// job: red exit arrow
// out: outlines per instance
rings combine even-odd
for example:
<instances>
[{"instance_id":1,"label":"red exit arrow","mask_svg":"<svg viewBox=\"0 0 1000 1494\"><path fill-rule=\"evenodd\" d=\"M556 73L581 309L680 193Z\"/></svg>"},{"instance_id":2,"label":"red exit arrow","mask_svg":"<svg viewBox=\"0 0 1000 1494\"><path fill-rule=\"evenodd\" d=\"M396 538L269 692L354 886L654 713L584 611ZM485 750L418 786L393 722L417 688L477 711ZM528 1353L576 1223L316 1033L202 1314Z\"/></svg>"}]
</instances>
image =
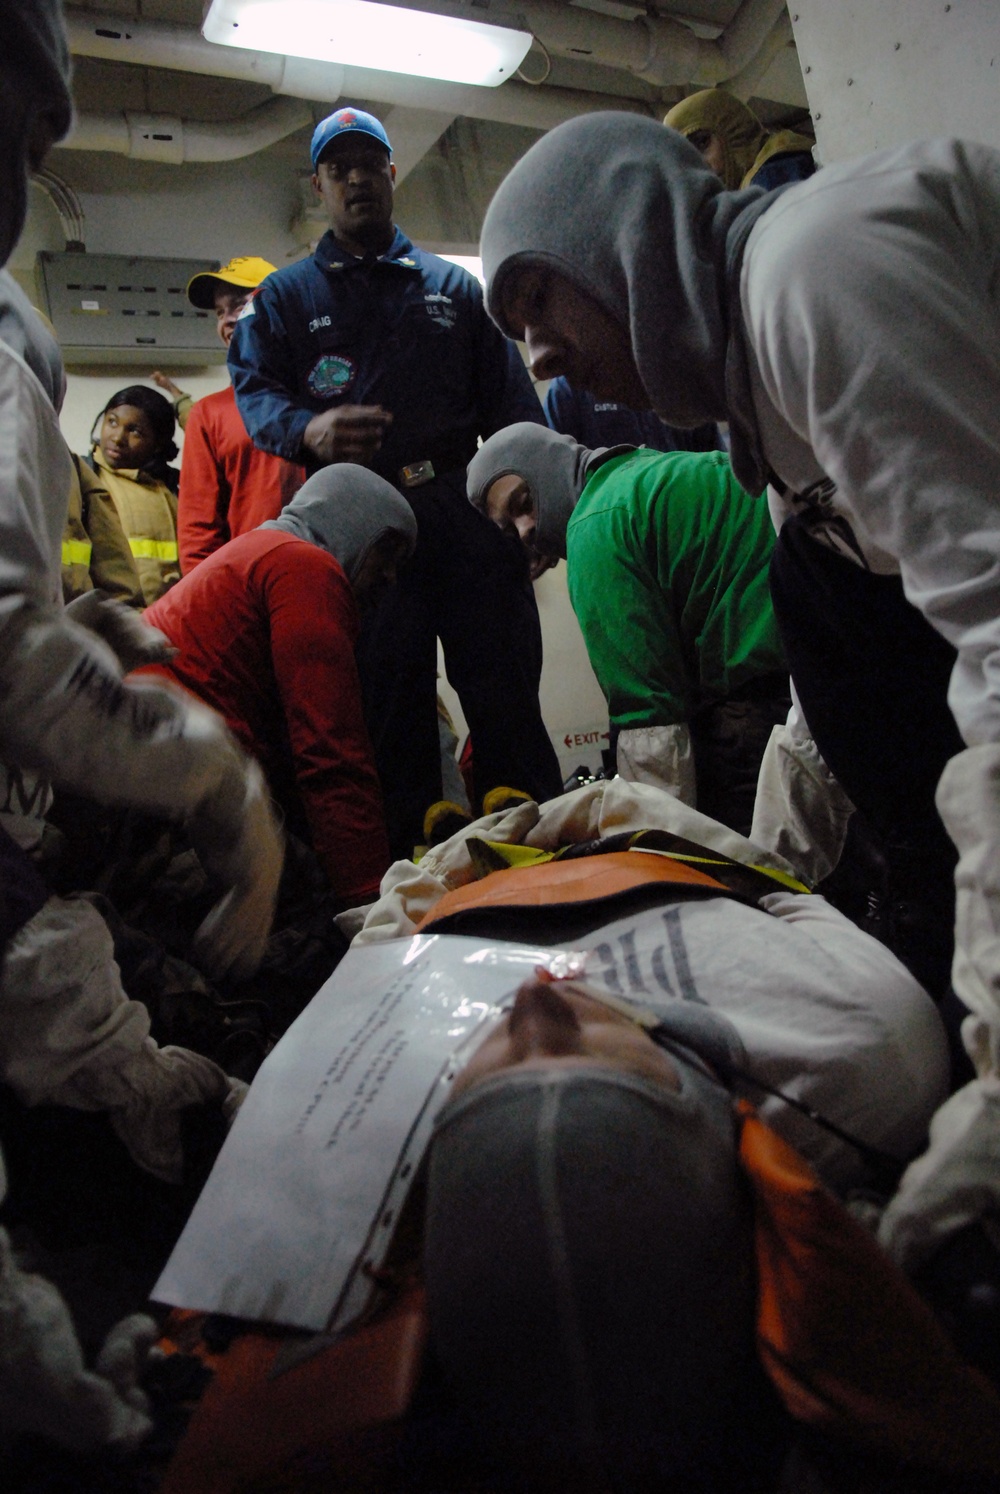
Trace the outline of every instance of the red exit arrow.
<instances>
[{"instance_id":1,"label":"red exit arrow","mask_svg":"<svg viewBox=\"0 0 1000 1494\"><path fill-rule=\"evenodd\" d=\"M563 737L564 745L568 748L575 747L582 747L595 744L601 740L609 740L609 733L594 730L589 732L583 732L572 734L568 733Z\"/></svg>"}]
</instances>

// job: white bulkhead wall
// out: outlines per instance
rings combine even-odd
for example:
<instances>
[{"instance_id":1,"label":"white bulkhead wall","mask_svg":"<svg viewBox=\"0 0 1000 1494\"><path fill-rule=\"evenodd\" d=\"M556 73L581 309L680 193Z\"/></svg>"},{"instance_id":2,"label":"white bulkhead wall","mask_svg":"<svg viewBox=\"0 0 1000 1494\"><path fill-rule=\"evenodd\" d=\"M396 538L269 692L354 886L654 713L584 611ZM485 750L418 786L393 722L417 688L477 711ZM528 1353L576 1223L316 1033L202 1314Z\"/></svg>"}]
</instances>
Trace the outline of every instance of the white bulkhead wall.
<instances>
[{"instance_id":1,"label":"white bulkhead wall","mask_svg":"<svg viewBox=\"0 0 1000 1494\"><path fill-rule=\"evenodd\" d=\"M921 138L943 135L964 137L1000 148L1000 4L993 0L807 0L791 0L788 7L822 161L828 163Z\"/></svg>"}]
</instances>

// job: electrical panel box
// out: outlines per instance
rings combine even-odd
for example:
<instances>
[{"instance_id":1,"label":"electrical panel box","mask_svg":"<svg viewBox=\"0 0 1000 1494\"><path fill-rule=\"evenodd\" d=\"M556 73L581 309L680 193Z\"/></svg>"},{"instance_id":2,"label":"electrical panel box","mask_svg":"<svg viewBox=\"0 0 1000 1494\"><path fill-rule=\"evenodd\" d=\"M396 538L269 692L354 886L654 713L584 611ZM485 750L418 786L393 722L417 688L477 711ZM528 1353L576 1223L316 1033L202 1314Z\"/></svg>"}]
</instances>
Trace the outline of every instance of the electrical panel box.
<instances>
[{"instance_id":1,"label":"electrical panel box","mask_svg":"<svg viewBox=\"0 0 1000 1494\"><path fill-rule=\"evenodd\" d=\"M186 287L193 274L219 268L218 261L116 256L74 252L40 252L36 263L45 312L53 323L66 365L157 363L192 366L225 362L226 351L217 333L215 313L195 309L187 299Z\"/></svg>"}]
</instances>

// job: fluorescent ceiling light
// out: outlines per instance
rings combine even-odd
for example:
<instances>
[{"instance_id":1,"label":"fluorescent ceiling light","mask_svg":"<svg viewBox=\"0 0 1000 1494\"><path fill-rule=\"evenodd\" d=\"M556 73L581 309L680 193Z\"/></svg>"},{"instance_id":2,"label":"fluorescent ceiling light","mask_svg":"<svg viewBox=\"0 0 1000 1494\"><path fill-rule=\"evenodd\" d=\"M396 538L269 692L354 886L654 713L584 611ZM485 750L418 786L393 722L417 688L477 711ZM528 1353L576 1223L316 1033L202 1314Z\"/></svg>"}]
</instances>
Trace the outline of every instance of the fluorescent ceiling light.
<instances>
[{"instance_id":1,"label":"fluorescent ceiling light","mask_svg":"<svg viewBox=\"0 0 1000 1494\"><path fill-rule=\"evenodd\" d=\"M533 40L528 32L362 0L213 0L201 30L207 41L241 48L464 83L495 86L506 80L521 63Z\"/></svg>"}]
</instances>

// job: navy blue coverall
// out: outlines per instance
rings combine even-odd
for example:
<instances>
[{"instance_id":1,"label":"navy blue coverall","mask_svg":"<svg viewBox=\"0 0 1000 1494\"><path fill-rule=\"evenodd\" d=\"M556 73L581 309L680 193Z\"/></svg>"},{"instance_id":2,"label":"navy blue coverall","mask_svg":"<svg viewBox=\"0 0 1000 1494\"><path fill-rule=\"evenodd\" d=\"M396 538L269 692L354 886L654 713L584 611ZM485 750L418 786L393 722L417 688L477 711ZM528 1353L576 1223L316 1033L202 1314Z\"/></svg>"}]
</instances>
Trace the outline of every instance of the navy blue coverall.
<instances>
[{"instance_id":1,"label":"navy blue coverall","mask_svg":"<svg viewBox=\"0 0 1000 1494\"><path fill-rule=\"evenodd\" d=\"M268 276L243 312L230 345L229 362L238 406L250 436L261 449L315 466L301 439L312 416L337 404L381 405L395 417L371 466L404 493L417 515L418 547L395 589L365 623L358 656L394 855L411 854L427 806L441 795L436 702L436 636L443 642L448 677L458 693L472 735L476 796L499 784L513 784L541 800L561 791L557 759L540 714L541 633L523 550L475 511L467 500L464 469L482 438L515 421L543 421L541 408L516 347L501 335L485 313L480 284L467 271L418 249L398 230L387 254L357 259L326 232L313 256ZM419 462L433 463L434 479L413 488L403 484L400 470Z\"/></svg>"}]
</instances>

